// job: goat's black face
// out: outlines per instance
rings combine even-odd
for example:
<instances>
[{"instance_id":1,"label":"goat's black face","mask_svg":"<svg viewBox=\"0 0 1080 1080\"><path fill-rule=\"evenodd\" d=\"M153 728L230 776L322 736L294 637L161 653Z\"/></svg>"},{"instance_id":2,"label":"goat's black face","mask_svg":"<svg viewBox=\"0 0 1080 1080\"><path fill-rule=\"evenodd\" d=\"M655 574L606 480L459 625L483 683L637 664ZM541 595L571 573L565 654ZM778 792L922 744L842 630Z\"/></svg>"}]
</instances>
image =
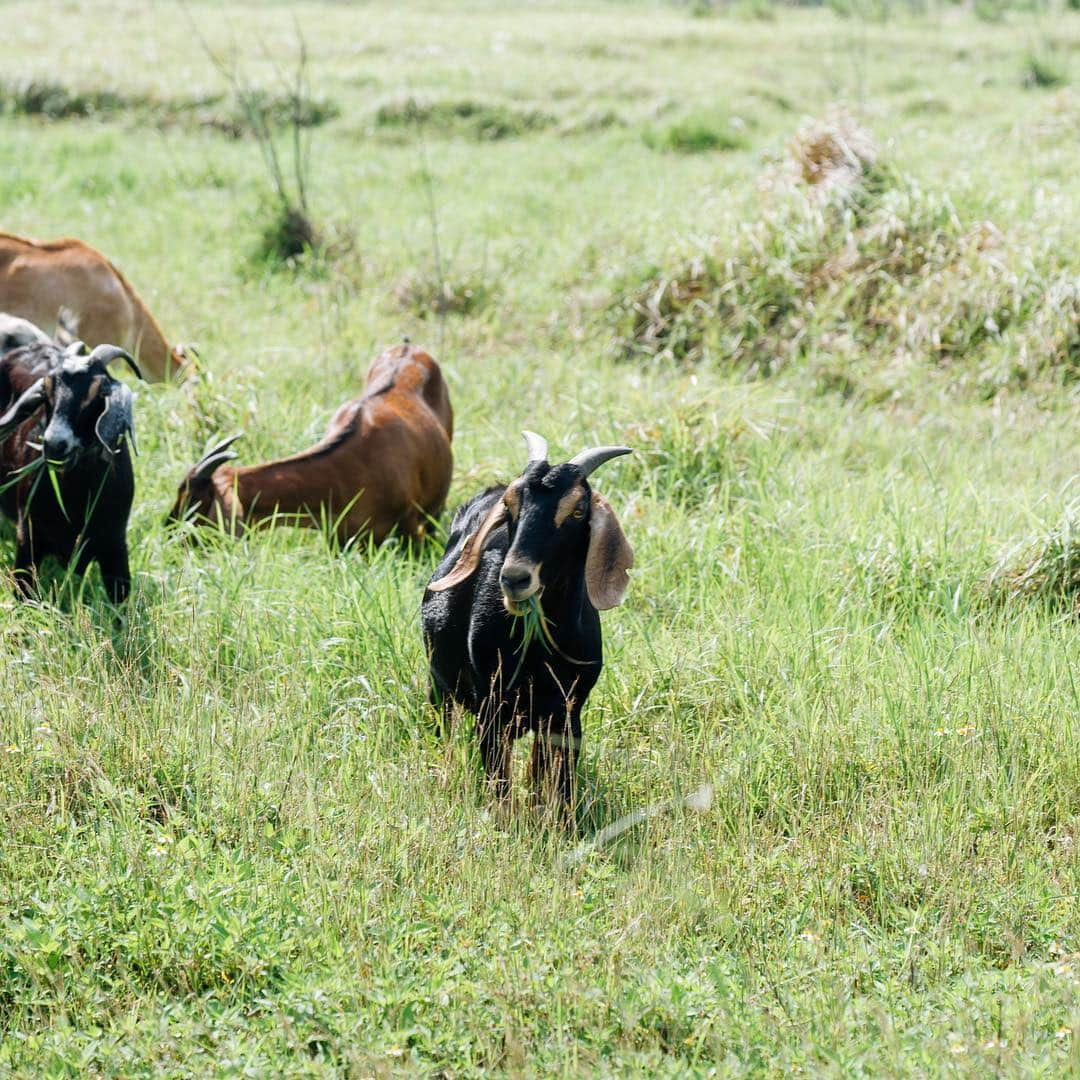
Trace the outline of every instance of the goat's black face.
<instances>
[{"instance_id":1,"label":"goat's black face","mask_svg":"<svg viewBox=\"0 0 1080 1080\"><path fill-rule=\"evenodd\" d=\"M90 451L99 451L108 459L119 453L126 437L134 450L133 396L130 390L108 373L107 364L122 357L140 378L139 368L124 350L108 345L97 346L89 356L82 355L83 343L76 342L54 358L50 370L24 391L0 418L0 441L44 409L42 448L45 458L63 467ZM59 353L55 346L45 344L45 352Z\"/></svg>"},{"instance_id":2,"label":"goat's black face","mask_svg":"<svg viewBox=\"0 0 1080 1080\"><path fill-rule=\"evenodd\" d=\"M179 486L176 500L166 520L170 523L202 517L213 518L217 491L213 481L213 474L218 467L237 457L237 453L229 448L243 433L237 433L209 448L200 460L188 473Z\"/></svg>"},{"instance_id":3,"label":"goat's black face","mask_svg":"<svg viewBox=\"0 0 1080 1080\"><path fill-rule=\"evenodd\" d=\"M46 420L42 441L44 455L51 462L68 465L87 451L102 450L96 434L97 426L107 407L110 392L115 381L100 363L90 362L90 357L70 357L44 381Z\"/></svg>"},{"instance_id":4,"label":"goat's black face","mask_svg":"<svg viewBox=\"0 0 1080 1080\"><path fill-rule=\"evenodd\" d=\"M180 484L175 502L166 519L166 524L196 519L202 517L212 517L214 504L215 490L210 476L195 476L193 470Z\"/></svg>"},{"instance_id":5,"label":"goat's black face","mask_svg":"<svg viewBox=\"0 0 1080 1080\"><path fill-rule=\"evenodd\" d=\"M505 523L511 540L500 570L500 586L507 609L516 616L524 613L520 605L568 573L581 569L590 603L599 611L621 603L634 555L607 501L590 490L588 478L603 463L631 451L623 446L598 447L582 452L566 463L552 466L547 462L547 441L532 432L523 432L529 449L529 461L522 475L505 489L502 500L489 505L483 521L461 542L454 566L427 584L429 592L443 592L462 584L477 571L484 549ZM479 497L487 502L488 492Z\"/></svg>"},{"instance_id":6,"label":"goat's black face","mask_svg":"<svg viewBox=\"0 0 1080 1080\"><path fill-rule=\"evenodd\" d=\"M530 463L523 475L507 487L503 500L507 512L510 545L500 573L500 586L508 608L516 614L517 606L539 592L544 585L556 579L569 560L577 554L580 562L587 542L591 492L580 468L570 463L550 466L545 462Z\"/></svg>"}]
</instances>

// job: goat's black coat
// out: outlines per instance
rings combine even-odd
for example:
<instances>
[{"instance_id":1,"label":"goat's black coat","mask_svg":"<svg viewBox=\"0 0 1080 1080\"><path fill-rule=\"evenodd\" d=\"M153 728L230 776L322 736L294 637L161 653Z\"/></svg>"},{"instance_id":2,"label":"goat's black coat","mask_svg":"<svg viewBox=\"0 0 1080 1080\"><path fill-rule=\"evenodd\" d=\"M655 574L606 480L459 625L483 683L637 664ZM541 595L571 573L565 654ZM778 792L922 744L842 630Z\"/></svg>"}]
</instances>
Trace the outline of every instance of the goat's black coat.
<instances>
[{"instance_id":1,"label":"goat's black coat","mask_svg":"<svg viewBox=\"0 0 1080 1080\"><path fill-rule=\"evenodd\" d=\"M422 607L422 626L429 655L432 701L443 710L444 723L453 702L474 714L484 767L501 797L509 790L509 747L515 737L536 731L532 761L533 782L539 786L554 764L559 794L566 803L571 801L574 766L581 738L581 709L601 673L603 656L600 618L586 591L585 566L590 534L587 519L569 524L556 560L545 561L543 571L543 605L558 651L548 651L540 638L532 641L523 659L521 621L508 613L498 579L514 537L515 523L508 519L493 532L473 575L444 592L425 591ZM476 496L455 513L445 554L430 581L444 577L456 563L467 539L506 493L506 486L496 486ZM551 468L545 464L530 466L522 480L536 484L567 479L568 464ZM589 486L576 471L572 479L589 495Z\"/></svg>"},{"instance_id":2,"label":"goat's black coat","mask_svg":"<svg viewBox=\"0 0 1080 1080\"><path fill-rule=\"evenodd\" d=\"M17 595L32 595L41 561L50 555L66 566L74 560L76 572L82 575L93 561L98 562L107 593L114 604L126 600L131 588L126 531L134 494L134 477L128 439L120 436L112 453L98 442L98 426L110 392L120 385L105 369L104 364L92 364L87 357L86 373L80 370L65 389L89 395L92 381L100 379L97 390L70 413L69 426L75 440L75 450L57 477L62 506L44 469L11 483L14 474L45 452L29 444L42 442L53 412L54 400L48 400L0 442L0 510L16 524L15 580ZM54 344L38 343L14 350L0 358L0 416L7 412L40 378L51 376L55 386L66 358L72 356Z\"/></svg>"}]
</instances>

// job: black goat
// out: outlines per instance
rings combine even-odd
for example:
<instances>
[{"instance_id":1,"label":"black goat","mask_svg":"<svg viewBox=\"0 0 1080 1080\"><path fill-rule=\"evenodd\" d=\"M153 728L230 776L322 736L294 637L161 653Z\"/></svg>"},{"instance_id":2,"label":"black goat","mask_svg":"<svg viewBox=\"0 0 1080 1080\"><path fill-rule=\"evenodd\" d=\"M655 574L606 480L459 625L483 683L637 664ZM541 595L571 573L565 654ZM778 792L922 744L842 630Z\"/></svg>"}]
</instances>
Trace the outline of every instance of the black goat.
<instances>
[{"instance_id":1,"label":"black goat","mask_svg":"<svg viewBox=\"0 0 1080 1080\"><path fill-rule=\"evenodd\" d=\"M123 358L139 378L143 377L131 355L116 346L101 345L85 356L82 341L64 348L39 341L4 354L0 363L0 444L0 509L16 523L15 583L18 596L32 594L40 563L48 554L68 565L74 558L77 572L83 574L92 561L98 562L109 598L116 604L125 600L130 590L126 528L135 489L129 441L134 449L131 390L108 373L107 364Z\"/></svg>"},{"instance_id":2,"label":"black goat","mask_svg":"<svg viewBox=\"0 0 1080 1080\"><path fill-rule=\"evenodd\" d=\"M581 743L581 710L602 669L602 639L598 611L616 606L623 599L634 555L611 508L588 484L588 476L608 459L631 452L628 447L605 447L586 451L564 464L549 465L545 439L526 431L529 458L523 474L508 486L492 487L472 499L455 514L445 555L429 582L422 603L422 625L430 660L431 697L446 719L454 702L474 714L485 773L501 800L510 793L510 744L521 734L536 732L531 765L532 784L538 789L552 778L565 808L572 804L576 757ZM543 596L540 635L527 641L523 616Z\"/></svg>"}]
</instances>

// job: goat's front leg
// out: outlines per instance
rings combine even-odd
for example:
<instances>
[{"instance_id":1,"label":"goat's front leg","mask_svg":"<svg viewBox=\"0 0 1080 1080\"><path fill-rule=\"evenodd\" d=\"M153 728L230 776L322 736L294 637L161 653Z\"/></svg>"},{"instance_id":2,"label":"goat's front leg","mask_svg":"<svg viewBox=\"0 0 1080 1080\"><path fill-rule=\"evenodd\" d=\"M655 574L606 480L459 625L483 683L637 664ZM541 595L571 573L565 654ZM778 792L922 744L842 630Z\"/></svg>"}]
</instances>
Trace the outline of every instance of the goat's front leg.
<instances>
[{"instance_id":1,"label":"goat's front leg","mask_svg":"<svg viewBox=\"0 0 1080 1080\"><path fill-rule=\"evenodd\" d=\"M533 789L538 797L548 797L552 788L565 812L569 813L574 807L577 759L581 743L580 705L571 702L568 715L558 712L547 714L537 727L531 756L530 773Z\"/></svg>"},{"instance_id":2,"label":"goat's front leg","mask_svg":"<svg viewBox=\"0 0 1080 1080\"><path fill-rule=\"evenodd\" d=\"M509 799L511 784L511 741L508 725L503 722L504 708L496 707L491 710L483 709L477 717L477 727L480 751L486 779L500 803L505 803Z\"/></svg>"},{"instance_id":3,"label":"goat's front leg","mask_svg":"<svg viewBox=\"0 0 1080 1080\"><path fill-rule=\"evenodd\" d=\"M118 605L126 601L130 592L131 580L128 552L126 542L113 547L98 551L96 556L101 572L104 586L112 604Z\"/></svg>"}]
</instances>

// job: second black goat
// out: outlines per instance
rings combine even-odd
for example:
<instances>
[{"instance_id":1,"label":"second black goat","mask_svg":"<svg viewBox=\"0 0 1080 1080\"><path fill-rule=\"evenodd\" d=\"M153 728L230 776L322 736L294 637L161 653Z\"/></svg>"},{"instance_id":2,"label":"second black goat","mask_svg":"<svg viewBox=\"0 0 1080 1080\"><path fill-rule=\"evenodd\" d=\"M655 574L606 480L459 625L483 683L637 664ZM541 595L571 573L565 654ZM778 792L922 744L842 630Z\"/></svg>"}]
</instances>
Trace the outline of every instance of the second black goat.
<instances>
[{"instance_id":1,"label":"second black goat","mask_svg":"<svg viewBox=\"0 0 1080 1080\"><path fill-rule=\"evenodd\" d=\"M131 588L126 531L134 490L131 450L134 446L132 391L108 372L108 364L122 358L140 379L142 375L129 353L115 346L101 344L86 356L83 342L74 342L65 349L51 343L37 342L6 353L0 360L0 508L16 525L15 583L17 596L33 594L41 561L50 555L82 574L94 560L99 564L107 594L115 604L126 599Z\"/></svg>"},{"instance_id":2,"label":"second black goat","mask_svg":"<svg viewBox=\"0 0 1080 1080\"><path fill-rule=\"evenodd\" d=\"M611 506L589 487L589 474L609 459L630 452L628 447L603 447L583 452L564 464L549 465L545 439L525 432L530 457L522 475L507 486L490 487L461 508L454 517L446 552L428 585L422 604L423 631L430 659L431 696L446 718L454 702L474 714L485 772L501 799L509 794L511 744L518 736L535 731L531 768L533 784L537 789L552 781L565 808L572 804L576 760L581 742L581 711L602 669L602 643L599 611L616 606L623 598L634 556ZM528 641L524 630L531 617L534 627L541 609L538 634Z\"/></svg>"}]
</instances>

